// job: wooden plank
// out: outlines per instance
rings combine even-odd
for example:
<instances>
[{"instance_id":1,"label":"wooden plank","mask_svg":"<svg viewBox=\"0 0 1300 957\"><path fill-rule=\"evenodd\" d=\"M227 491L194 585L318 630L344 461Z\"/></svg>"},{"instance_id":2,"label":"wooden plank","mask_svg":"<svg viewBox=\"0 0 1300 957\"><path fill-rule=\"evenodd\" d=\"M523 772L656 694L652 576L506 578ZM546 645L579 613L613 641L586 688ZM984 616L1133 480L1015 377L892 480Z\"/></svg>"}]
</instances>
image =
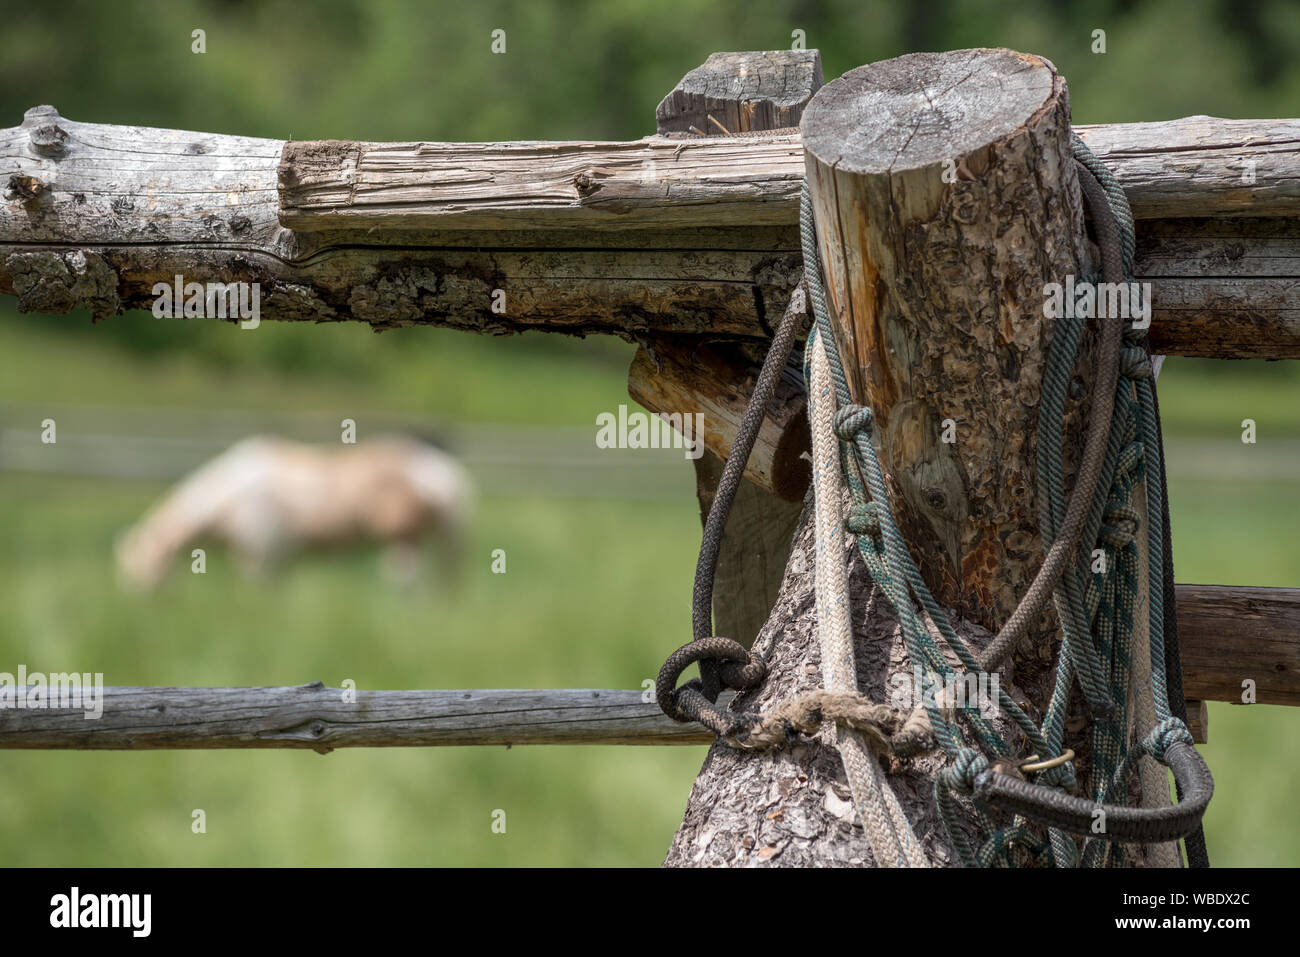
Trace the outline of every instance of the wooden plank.
<instances>
[{"instance_id":1,"label":"wooden plank","mask_svg":"<svg viewBox=\"0 0 1300 957\"><path fill-rule=\"evenodd\" d=\"M1158 354L1227 358L1300 358L1300 219L1231 218L1150 220L1137 223L1136 279L1152 283L1153 314L1150 337L1153 350Z\"/></svg>"},{"instance_id":2,"label":"wooden plank","mask_svg":"<svg viewBox=\"0 0 1300 957\"><path fill-rule=\"evenodd\" d=\"M1300 589L1232 586L1177 585L1178 621L1186 698L1243 704L1244 682L1253 681L1256 703L1300 706Z\"/></svg>"},{"instance_id":3,"label":"wooden plank","mask_svg":"<svg viewBox=\"0 0 1300 957\"><path fill-rule=\"evenodd\" d=\"M279 169L282 225L300 232L350 228L418 229L579 228L590 230L697 226L790 225L803 178L802 139L794 132L758 138L700 137L680 140L657 136L631 142L407 143L287 142Z\"/></svg>"},{"instance_id":4,"label":"wooden plank","mask_svg":"<svg viewBox=\"0 0 1300 957\"><path fill-rule=\"evenodd\" d=\"M543 744L709 744L711 737L696 726L676 724L663 716L655 702L642 703L641 692L625 690L519 690L357 691L355 704L344 701L344 691L318 682L304 686L263 688L104 688L102 717L88 720L84 708L14 708L14 689L7 686L0 711L0 749L152 750L157 749L289 748L325 750L343 747L377 747ZM1205 727L1200 703L1209 700L1241 703L1242 680L1254 680L1258 703L1300 706L1300 589L1178 585L1178 613L1186 690L1192 726Z\"/></svg>"},{"instance_id":5,"label":"wooden plank","mask_svg":"<svg viewBox=\"0 0 1300 957\"><path fill-rule=\"evenodd\" d=\"M293 687L234 688L104 687L103 714L97 719L87 719L84 709L32 709L0 708L0 749L154 750L167 749L287 748L326 751L347 747L415 747L419 746L604 744L610 745L709 744L713 738L697 726L676 723L665 717L653 700L643 703L641 690L413 690L355 691L355 702L345 701L345 691L315 683Z\"/></svg>"},{"instance_id":6,"label":"wooden plank","mask_svg":"<svg viewBox=\"0 0 1300 957\"><path fill-rule=\"evenodd\" d=\"M287 142L280 167L281 223L299 231L381 225L386 229L568 226L619 229L682 225L782 225L796 222L799 188L805 175L800 134L780 132L746 139L712 137L683 140L656 136L633 142L412 143L392 144L332 141ZM1192 116L1170 122L1081 126L1077 132L1122 183L1137 219L1224 216L1294 216L1300 213L1300 120L1224 120ZM872 131L859 130L858 140L867 141Z\"/></svg>"},{"instance_id":7,"label":"wooden plank","mask_svg":"<svg viewBox=\"0 0 1300 957\"><path fill-rule=\"evenodd\" d=\"M1215 216L1295 216L1300 209L1300 119L1226 119L1201 115L1172 121L1080 126L1074 128L1090 149L1112 168L1129 197L1135 216L1141 219Z\"/></svg>"}]
</instances>

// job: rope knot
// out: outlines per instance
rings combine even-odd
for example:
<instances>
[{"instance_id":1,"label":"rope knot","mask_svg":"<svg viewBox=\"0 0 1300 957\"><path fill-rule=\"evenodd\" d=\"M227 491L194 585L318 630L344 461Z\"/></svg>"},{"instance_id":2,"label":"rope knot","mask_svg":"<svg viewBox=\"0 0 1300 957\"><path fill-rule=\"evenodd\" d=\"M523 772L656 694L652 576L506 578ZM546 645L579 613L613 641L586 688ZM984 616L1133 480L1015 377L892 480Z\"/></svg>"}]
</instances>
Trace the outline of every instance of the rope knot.
<instances>
[{"instance_id":1,"label":"rope knot","mask_svg":"<svg viewBox=\"0 0 1300 957\"><path fill-rule=\"evenodd\" d=\"M882 532L877 508L874 502L852 504L845 523L847 530L856 535L868 535L876 538Z\"/></svg>"},{"instance_id":2,"label":"rope knot","mask_svg":"<svg viewBox=\"0 0 1300 957\"><path fill-rule=\"evenodd\" d=\"M846 404L835 412L833 419L833 428L837 437L846 442L854 441L858 433L865 430L869 432L873 423L873 413L869 407L853 404Z\"/></svg>"},{"instance_id":3,"label":"rope knot","mask_svg":"<svg viewBox=\"0 0 1300 957\"><path fill-rule=\"evenodd\" d=\"M975 779L990 768L988 758L971 748L961 748L956 752L952 765L941 772L947 785L962 794L973 793Z\"/></svg>"},{"instance_id":4,"label":"rope knot","mask_svg":"<svg viewBox=\"0 0 1300 957\"><path fill-rule=\"evenodd\" d=\"M1121 351L1120 364L1120 373L1122 377L1132 380L1149 379L1153 376L1150 356L1146 349L1139 346L1124 346Z\"/></svg>"},{"instance_id":5,"label":"rope knot","mask_svg":"<svg viewBox=\"0 0 1300 957\"><path fill-rule=\"evenodd\" d=\"M1194 744L1194 740L1185 723L1177 717L1171 717L1156 725L1149 734L1144 743L1148 751L1157 761L1164 763L1166 749L1176 742L1182 742L1190 745Z\"/></svg>"},{"instance_id":6,"label":"rope knot","mask_svg":"<svg viewBox=\"0 0 1300 957\"><path fill-rule=\"evenodd\" d=\"M1117 549L1123 548L1132 542L1141 524L1141 517L1137 510L1130 505L1117 505L1113 504L1103 515L1103 523L1098 537L1102 543Z\"/></svg>"}]
</instances>

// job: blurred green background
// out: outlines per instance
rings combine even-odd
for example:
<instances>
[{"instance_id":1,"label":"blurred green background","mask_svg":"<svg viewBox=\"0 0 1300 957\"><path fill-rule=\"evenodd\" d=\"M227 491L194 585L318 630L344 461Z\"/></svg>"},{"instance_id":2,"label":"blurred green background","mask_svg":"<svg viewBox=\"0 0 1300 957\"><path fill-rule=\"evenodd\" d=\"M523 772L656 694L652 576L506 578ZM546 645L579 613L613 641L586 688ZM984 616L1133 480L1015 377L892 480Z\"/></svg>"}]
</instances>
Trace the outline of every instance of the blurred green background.
<instances>
[{"instance_id":1,"label":"blurred green background","mask_svg":"<svg viewBox=\"0 0 1300 957\"><path fill-rule=\"evenodd\" d=\"M654 106L684 73L716 51L788 47L797 28L821 51L828 80L853 66L913 51L999 45L1048 56L1068 78L1075 122L1159 120L1194 114L1240 117L1294 116L1300 93L1300 9L1288 2L911 2L558 2L142 2L23 4L0 2L0 125L18 125L26 108L49 102L71 119L297 139L462 140L637 137L653 130ZM272 581L248 584L214 554L206 576L179 575L153 598L124 595L114 587L111 542L168 484L87 463L81 474L39 472L0 460L0 669L104 671L108 684L264 685L354 679L359 687L638 687L689 631L688 594L699 530L690 466L665 460L605 475L496 465L480 460L484 493L465 588L399 591L382 579L375 553L303 560ZM516 749L78 754L5 752L0 758L0 863L26 865L656 865L666 852L704 749ZM253 335L216 323L123 315L91 329L87 316L18 316L7 296L0 303L0 395L6 444L33 434L46 409L57 409L60 434L201 437L206 414L304 416L303 424L405 417L504 442L593 435L595 415L625 402L630 345L612 340L486 339L430 328L372 334L364 326L263 326ZM1296 364L1169 361L1161 377L1179 581L1300 586L1300 377ZM1219 787L1205 824L1216 865L1300 864L1300 828L1286 797L1300 777L1300 715L1286 708L1212 706L1207 756ZM490 574L491 549L507 550L508 574ZM1241 444L1240 422L1257 420L1258 444ZM494 28L507 30L507 54L489 53ZM194 808L207 812L207 834L190 833ZM206 30L207 53L190 53L193 29ZM1107 53L1090 53L1095 28L1107 30ZM506 834L491 832L493 810L507 811Z\"/></svg>"}]
</instances>

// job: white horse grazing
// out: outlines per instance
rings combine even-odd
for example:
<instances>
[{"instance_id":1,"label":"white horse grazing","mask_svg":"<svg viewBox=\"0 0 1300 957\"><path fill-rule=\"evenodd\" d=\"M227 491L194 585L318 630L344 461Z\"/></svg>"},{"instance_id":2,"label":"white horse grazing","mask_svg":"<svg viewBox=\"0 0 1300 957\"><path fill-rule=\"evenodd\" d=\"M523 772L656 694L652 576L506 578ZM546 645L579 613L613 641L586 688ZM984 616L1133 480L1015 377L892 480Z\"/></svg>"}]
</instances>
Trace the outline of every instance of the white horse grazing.
<instances>
[{"instance_id":1,"label":"white horse grazing","mask_svg":"<svg viewBox=\"0 0 1300 957\"><path fill-rule=\"evenodd\" d=\"M252 437L239 442L180 482L116 543L118 571L124 583L147 590L156 587L166 576L182 551L215 543L227 544L246 574L260 575L293 551L374 541L389 544L393 570L408 582L420 574L420 542L428 537L437 541L453 574L457 570L466 527L473 507L474 491L465 469L447 453L411 439L391 436L334 448L312 446L273 437Z\"/></svg>"}]
</instances>

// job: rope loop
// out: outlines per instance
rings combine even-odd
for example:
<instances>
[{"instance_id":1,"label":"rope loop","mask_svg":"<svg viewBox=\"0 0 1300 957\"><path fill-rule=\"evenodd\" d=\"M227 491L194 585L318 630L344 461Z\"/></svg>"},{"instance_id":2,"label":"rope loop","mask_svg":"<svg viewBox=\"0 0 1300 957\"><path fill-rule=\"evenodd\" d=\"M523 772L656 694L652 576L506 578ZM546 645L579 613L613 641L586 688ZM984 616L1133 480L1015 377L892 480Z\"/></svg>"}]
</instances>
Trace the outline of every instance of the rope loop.
<instances>
[{"instance_id":1,"label":"rope loop","mask_svg":"<svg viewBox=\"0 0 1300 957\"><path fill-rule=\"evenodd\" d=\"M747 690L757 686L767 673L763 660L734 640L718 636L712 636L691 642L679 648L664 662L656 681L656 699L665 714L678 722L700 721L716 733L731 736L738 722L729 719L722 723L713 707L723 686L734 690ZM713 662L717 667L708 670L715 678L709 682L696 678L679 688L676 683L687 667L694 662ZM747 723L742 720L738 723L742 727Z\"/></svg>"},{"instance_id":2,"label":"rope loop","mask_svg":"<svg viewBox=\"0 0 1300 957\"><path fill-rule=\"evenodd\" d=\"M1122 348L1120 373L1123 377L1131 380L1150 379L1152 375L1151 357L1147 350L1139 346L1128 345Z\"/></svg>"},{"instance_id":3,"label":"rope loop","mask_svg":"<svg viewBox=\"0 0 1300 957\"><path fill-rule=\"evenodd\" d=\"M1129 504L1117 505L1112 502L1112 506L1105 512L1098 539L1104 544L1117 549L1123 548L1132 543L1141 525L1141 514Z\"/></svg>"},{"instance_id":4,"label":"rope loop","mask_svg":"<svg viewBox=\"0 0 1300 957\"><path fill-rule=\"evenodd\" d=\"M838 438L847 442L853 442L859 433L864 431L869 435L874 422L874 417L871 409L865 406L853 404L845 404L835 411L833 422L833 429Z\"/></svg>"}]
</instances>

